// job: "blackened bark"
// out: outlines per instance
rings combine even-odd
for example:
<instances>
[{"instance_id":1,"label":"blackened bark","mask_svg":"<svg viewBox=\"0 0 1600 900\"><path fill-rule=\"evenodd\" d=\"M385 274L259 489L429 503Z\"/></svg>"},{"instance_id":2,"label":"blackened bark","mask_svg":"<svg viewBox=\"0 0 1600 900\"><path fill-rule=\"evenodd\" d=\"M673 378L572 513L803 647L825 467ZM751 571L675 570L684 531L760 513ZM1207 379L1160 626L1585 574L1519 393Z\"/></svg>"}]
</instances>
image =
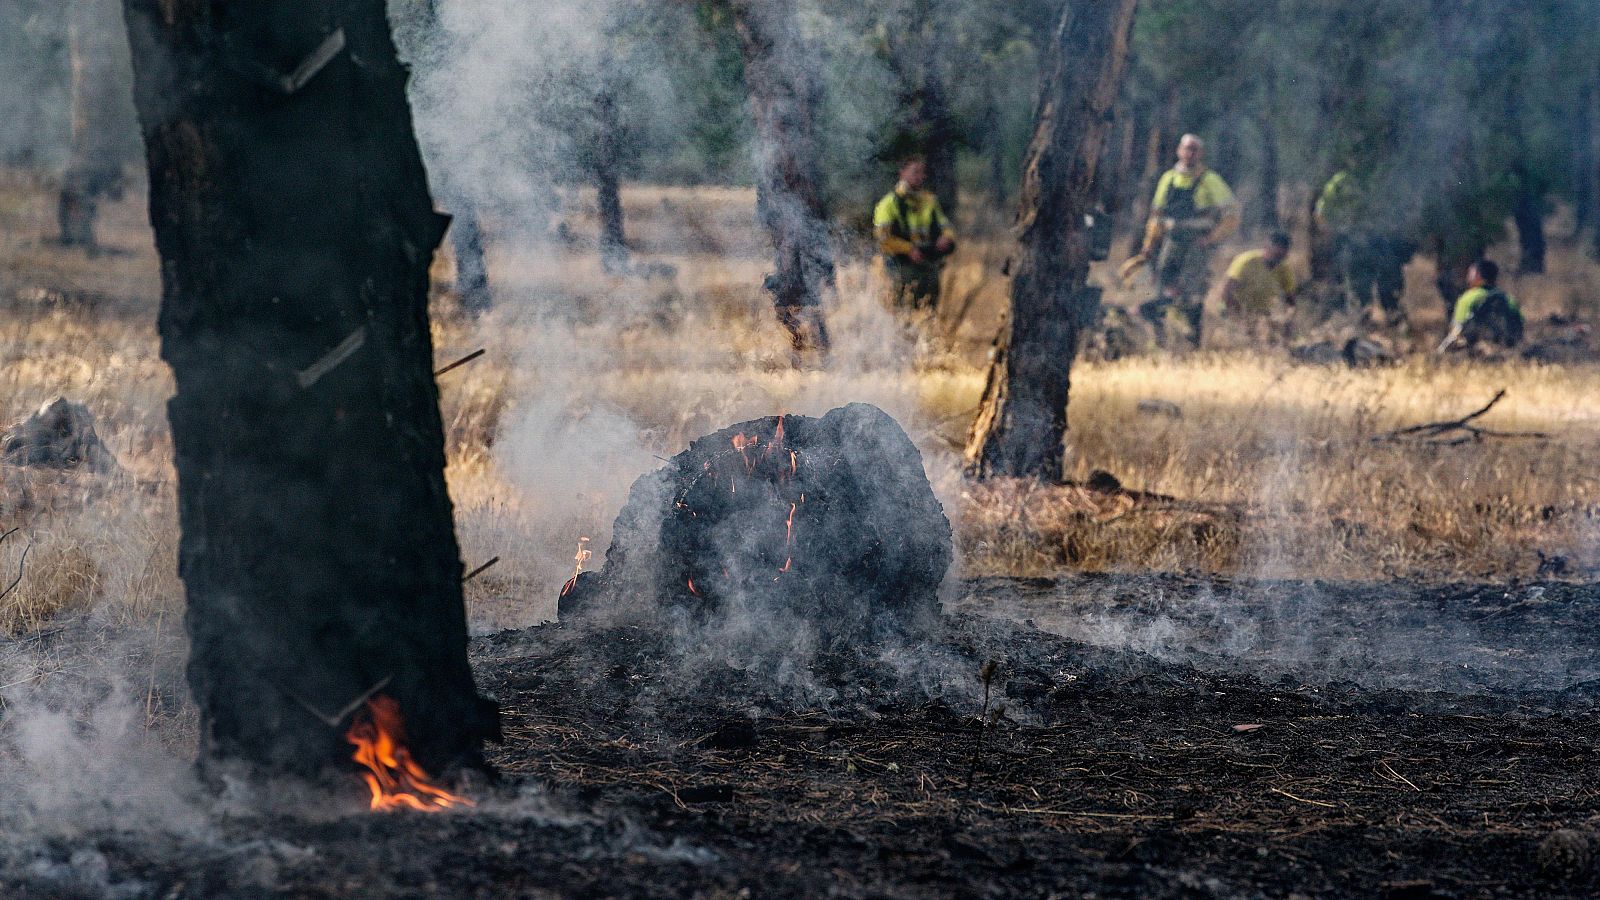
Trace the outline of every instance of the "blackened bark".
<instances>
[{"instance_id":1,"label":"blackened bark","mask_svg":"<svg viewBox=\"0 0 1600 900\"><path fill-rule=\"evenodd\" d=\"M822 310L823 299L835 286L835 265L829 234L827 209L822 193L816 119L822 96L816 53L803 42L791 8L785 0L728 0L741 46L746 84L756 127L758 216L773 243L775 272L766 281L781 323L790 333L797 354L807 350L827 351L828 342Z\"/></svg>"},{"instance_id":2,"label":"blackened bark","mask_svg":"<svg viewBox=\"0 0 1600 900\"><path fill-rule=\"evenodd\" d=\"M68 11L71 115L72 124L70 157L57 200L59 240L63 245L96 248L95 228L100 200L121 195L124 164L132 159L131 144L135 129L130 90L131 80L126 36L119 0L70 0Z\"/></svg>"},{"instance_id":3,"label":"blackened bark","mask_svg":"<svg viewBox=\"0 0 1600 900\"><path fill-rule=\"evenodd\" d=\"M150 177L150 214L163 264L162 353L177 381L169 409L179 483L180 565L188 596L189 679L201 716L201 761L240 760L270 771L311 772L349 758L338 711L375 688L399 701L413 753L430 770L482 763L481 742L497 733L495 707L477 696L467 660L460 562L443 471L445 462L426 304L429 263L449 220L433 208L382 0L262 0L228 5L186 0L124 0Z\"/></svg>"},{"instance_id":4,"label":"blackened bark","mask_svg":"<svg viewBox=\"0 0 1600 900\"><path fill-rule=\"evenodd\" d=\"M1035 133L1027 152L1018 218L1021 253L1013 283L1010 323L990 369L984 399L971 431L966 454L969 474L979 478L1002 476L1058 480L1062 477L1070 367L1078 349L1079 337L1098 300L1098 291L1085 286L1090 260L1082 223L1094 196L1096 170L1123 75L1137 0L1117 0L1094 4L1064 3L1051 47L1046 80L1037 108Z\"/></svg>"},{"instance_id":5,"label":"blackened bark","mask_svg":"<svg viewBox=\"0 0 1600 900\"><path fill-rule=\"evenodd\" d=\"M593 172L596 183L600 224L600 251L602 267L607 273L618 274L628 270L629 256L624 228L624 215L620 195L620 183L622 128L618 112L616 94L610 85L606 83L595 96L594 107L597 128Z\"/></svg>"}]
</instances>

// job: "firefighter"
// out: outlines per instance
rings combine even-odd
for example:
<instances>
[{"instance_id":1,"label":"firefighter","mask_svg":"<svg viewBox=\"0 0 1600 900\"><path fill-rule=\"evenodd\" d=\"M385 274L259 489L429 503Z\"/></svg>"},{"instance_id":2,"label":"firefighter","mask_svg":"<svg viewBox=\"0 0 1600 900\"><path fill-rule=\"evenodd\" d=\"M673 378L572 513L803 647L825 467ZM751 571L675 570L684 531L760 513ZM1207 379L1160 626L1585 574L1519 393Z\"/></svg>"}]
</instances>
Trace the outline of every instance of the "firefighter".
<instances>
[{"instance_id":1,"label":"firefighter","mask_svg":"<svg viewBox=\"0 0 1600 900\"><path fill-rule=\"evenodd\" d=\"M1263 247L1245 251L1236 256L1228 267L1222 293L1224 308L1228 314L1243 316L1253 337L1258 341L1270 337L1271 317L1275 311L1273 302L1280 301L1285 306L1292 307L1296 284L1294 276L1286 262L1291 240L1287 232L1273 232Z\"/></svg>"},{"instance_id":2,"label":"firefighter","mask_svg":"<svg viewBox=\"0 0 1600 900\"><path fill-rule=\"evenodd\" d=\"M1169 309L1177 308L1188 321L1192 346L1200 346L1205 286L1209 278L1210 249L1234 231L1240 219L1234 195L1222 177L1205 166L1203 141L1194 134L1183 135L1177 149L1178 164L1161 176L1155 192L1143 250L1135 259L1148 259L1154 254L1157 297L1140 306L1140 313L1163 337L1165 318Z\"/></svg>"},{"instance_id":3,"label":"firefighter","mask_svg":"<svg viewBox=\"0 0 1600 900\"><path fill-rule=\"evenodd\" d=\"M1390 230L1375 226L1370 194L1365 184L1347 170L1340 170L1323 186L1314 205L1314 213L1319 231L1331 234L1335 281L1343 294L1345 305L1366 312L1372 307L1374 295L1388 325L1400 329L1407 328L1407 318L1401 303L1404 287L1404 266L1416 252L1415 244Z\"/></svg>"},{"instance_id":4,"label":"firefighter","mask_svg":"<svg viewBox=\"0 0 1600 900\"><path fill-rule=\"evenodd\" d=\"M874 230L890 281L890 303L893 308L936 311L940 292L940 278L944 260L955 250L955 233L933 193L926 189L927 165L921 157L911 157L902 164L895 189L883 197L874 210Z\"/></svg>"},{"instance_id":5,"label":"firefighter","mask_svg":"<svg viewBox=\"0 0 1600 900\"><path fill-rule=\"evenodd\" d=\"M1515 298L1497 286L1499 267L1491 260L1481 258L1468 269L1469 288L1457 299L1452 317L1452 328L1438 348L1440 352L1455 348L1470 349L1480 342L1488 342L1507 348L1514 347L1522 341L1525 319Z\"/></svg>"}]
</instances>

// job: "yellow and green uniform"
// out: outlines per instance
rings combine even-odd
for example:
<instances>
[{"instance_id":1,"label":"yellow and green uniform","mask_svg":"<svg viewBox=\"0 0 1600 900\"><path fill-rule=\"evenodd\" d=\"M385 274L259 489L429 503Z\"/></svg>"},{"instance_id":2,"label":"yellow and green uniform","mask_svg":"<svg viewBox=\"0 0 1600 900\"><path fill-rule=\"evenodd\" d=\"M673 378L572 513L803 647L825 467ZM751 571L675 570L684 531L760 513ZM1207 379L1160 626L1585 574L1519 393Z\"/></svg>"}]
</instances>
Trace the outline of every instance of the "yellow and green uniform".
<instances>
[{"instance_id":1,"label":"yellow and green uniform","mask_svg":"<svg viewBox=\"0 0 1600 900\"><path fill-rule=\"evenodd\" d=\"M1205 169L1198 173L1185 173L1173 168L1164 173L1158 182L1152 203L1153 211L1180 219L1186 219L1198 213L1229 207L1236 201L1234 195L1222 177L1211 170Z\"/></svg>"},{"instance_id":2,"label":"yellow and green uniform","mask_svg":"<svg viewBox=\"0 0 1600 900\"><path fill-rule=\"evenodd\" d=\"M1492 294L1497 293L1504 297L1508 308L1520 319L1522 315L1519 304L1509 293L1485 286L1477 286L1469 289L1457 299L1452 320L1453 325L1463 326L1473 318L1483 304Z\"/></svg>"},{"instance_id":3,"label":"yellow and green uniform","mask_svg":"<svg viewBox=\"0 0 1600 900\"><path fill-rule=\"evenodd\" d=\"M932 192L912 190L902 182L877 204L874 213L874 229L891 281L888 301L891 306L921 309L937 307L940 293L941 255L933 246L942 238L955 239L954 231ZM910 254L919 247L923 255L923 263L914 262Z\"/></svg>"},{"instance_id":4,"label":"yellow and green uniform","mask_svg":"<svg viewBox=\"0 0 1600 900\"><path fill-rule=\"evenodd\" d=\"M874 212L874 227L880 250L886 258L910 264L909 256L916 246L933 243L941 237L954 237L954 230L940 207L936 196L931 191L912 191L903 181L878 203Z\"/></svg>"},{"instance_id":5,"label":"yellow and green uniform","mask_svg":"<svg viewBox=\"0 0 1600 900\"><path fill-rule=\"evenodd\" d=\"M1349 229L1355 226L1365 201L1363 187L1346 171L1339 171L1332 176L1318 195L1314 208L1314 213L1318 221L1323 227L1337 231Z\"/></svg>"},{"instance_id":6,"label":"yellow and green uniform","mask_svg":"<svg viewBox=\"0 0 1600 900\"><path fill-rule=\"evenodd\" d=\"M1266 262L1264 250L1256 249L1243 252L1236 256L1227 269L1226 277L1237 283L1233 295L1241 310L1249 314L1262 315L1270 313L1274 299L1292 295L1296 287L1294 277L1286 262L1281 262L1274 266Z\"/></svg>"}]
</instances>

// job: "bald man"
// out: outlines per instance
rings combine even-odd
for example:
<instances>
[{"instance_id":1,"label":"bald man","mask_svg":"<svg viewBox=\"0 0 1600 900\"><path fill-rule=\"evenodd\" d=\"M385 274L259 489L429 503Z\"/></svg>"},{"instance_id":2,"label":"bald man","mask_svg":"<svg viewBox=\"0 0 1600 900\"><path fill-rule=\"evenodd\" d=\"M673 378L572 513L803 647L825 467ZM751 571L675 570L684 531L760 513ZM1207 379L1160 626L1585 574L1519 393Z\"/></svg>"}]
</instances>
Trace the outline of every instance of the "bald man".
<instances>
[{"instance_id":1,"label":"bald man","mask_svg":"<svg viewBox=\"0 0 1600 900\"><path fill-rule=\"evenodd\" d=\"M1155 276L1158 296L1140 307L1141 313L1164 339L1166 312L1175 306L1188 321L1192 346L1200 346L1204 299L1212 248L1236 229L1240 219L1234 195L1225 181L1205 165L1203 140L1189 133L1179 140L1176 165L1160 177L1155 193L1142 256L1156 252Z\"/></svg>"}]
</instances>

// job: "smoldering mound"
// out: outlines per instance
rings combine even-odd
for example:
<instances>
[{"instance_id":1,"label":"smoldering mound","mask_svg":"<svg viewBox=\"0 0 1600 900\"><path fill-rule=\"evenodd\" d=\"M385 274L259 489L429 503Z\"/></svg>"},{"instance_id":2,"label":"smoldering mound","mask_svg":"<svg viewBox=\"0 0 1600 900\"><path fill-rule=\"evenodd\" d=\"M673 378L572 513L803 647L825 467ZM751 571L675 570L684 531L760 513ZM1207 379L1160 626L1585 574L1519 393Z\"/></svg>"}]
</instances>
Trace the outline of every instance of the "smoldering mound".
<instances>
[{"instance_id":1,"label":"smoldering mound","mask_svg":"<svg viewBox=\"0 0 1600 900\"><path fill-rule=\"evenodd\" d=\"M735 424L697 440L661 468L638 479L616 521L603 569L568 584L561 602L562 617L603 614L651 618L663 611L676 614L679 622L712 629L741 621L799 626L825 644L879 640L925 632L939 612L938 591L952 560L951 526L924 472L920 453L894 419L876 407L858 403L835 409L821 417L775 416Z\"/></svg>"}]
</instances>

